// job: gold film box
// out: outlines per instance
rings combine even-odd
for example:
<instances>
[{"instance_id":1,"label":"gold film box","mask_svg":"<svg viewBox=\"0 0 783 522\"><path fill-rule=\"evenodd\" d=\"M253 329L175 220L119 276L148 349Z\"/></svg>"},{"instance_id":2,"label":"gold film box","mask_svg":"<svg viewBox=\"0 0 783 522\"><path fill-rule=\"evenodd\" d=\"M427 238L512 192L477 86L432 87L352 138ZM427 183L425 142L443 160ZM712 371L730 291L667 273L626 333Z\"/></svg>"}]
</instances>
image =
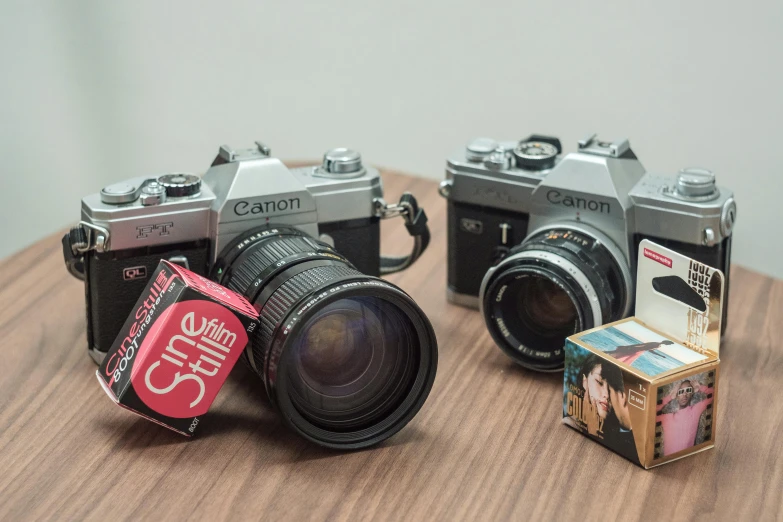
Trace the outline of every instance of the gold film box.
<instances>
[{"instance_id":1,"label":"gold film box","mask_svg":"<svg viewBox=\"0 0 783 522\"><path fill-rule=\"evenodd\" d=\"M644 239L640 244L638 258L635 316L575 334L566 339L565 354L563 422L633 462L647 469L714 447L719 373L719 353L725 280L722 272Z\"/></svg>"}]
</instances>

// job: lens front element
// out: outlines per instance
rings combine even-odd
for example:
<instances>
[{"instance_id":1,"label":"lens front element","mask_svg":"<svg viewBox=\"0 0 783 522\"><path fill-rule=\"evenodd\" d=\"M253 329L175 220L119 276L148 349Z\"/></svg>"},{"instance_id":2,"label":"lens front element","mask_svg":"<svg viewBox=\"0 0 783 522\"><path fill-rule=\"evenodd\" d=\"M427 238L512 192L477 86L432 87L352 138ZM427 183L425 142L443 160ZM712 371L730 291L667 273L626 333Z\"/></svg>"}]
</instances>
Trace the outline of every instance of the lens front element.
<instances>
[{"instance_id":1,"label":"lens front element","mask_svg":"<svg viewBox=\"0 0 783 522\"><path fill-rule=\"evenodd\" d=\"M384 418L401 403L404 393L411 388L420 349L413 325L392 305L382 299L362 297L338 300L318 311L303 328L292 349L289 371L293 402L301 414L311 422L323 428L344 431L364 429Z\"/></svg>"},{"instance_id":2,"label":"lens front element","mask_svg":"<svg viewBox=\"0 0 783 522\"><path fill-rule=\"evenodd\" d=\"M541 334L570 335L577 326L578 314L576 307L565 290L549 279L533 277L526 277L519 280L518 298L517 309L520 322L527 328Z\"/></svg>"},{"instance_id":3,"label":"lens front element","mask_svg":"<svg viewBox=\"0 0 783 522\"><path fill-rule=\"evenodd\" d=\"M305 329L296 346L299 373L312 389L319 391L324 389L337 390L344 388L349 391L352 384L359 380L361 376L366 374L373 357L373 347L379 335L377 320L373 320L349 306L351 302L346 300L345 303L334 303L320 312Z\"/></svg>"}]
</instances>

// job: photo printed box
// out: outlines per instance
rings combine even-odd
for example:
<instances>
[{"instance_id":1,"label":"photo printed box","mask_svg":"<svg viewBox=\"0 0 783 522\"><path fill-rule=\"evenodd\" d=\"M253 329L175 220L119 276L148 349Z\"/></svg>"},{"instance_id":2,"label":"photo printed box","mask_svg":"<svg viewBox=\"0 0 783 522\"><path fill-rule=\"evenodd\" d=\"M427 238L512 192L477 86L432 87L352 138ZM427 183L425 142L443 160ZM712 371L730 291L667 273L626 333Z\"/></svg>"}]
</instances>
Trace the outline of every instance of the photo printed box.
<instances>
[{"instance_id":1,"label":"photo printed box","mask_svg":"<svg viewBox=\"0 0 783 522\"><path fill-rule=\"evenodd\" d=\"M724 275L720 271L646 240L639 245L635 316L572 335L566 341L564 384L563 422L642 467L649 468L714 447L719 369L719 352L724 286Z\"/></svg>"},{"instance_id":2,"label":"photo printed box","mask_svg":"<svg viewBox=\"0 0 783 522\"><path fill-rule=\"evenodd\" d=\"M205 278L167 261L161 261L98 370L97 377L103 388L115 403L139 415L187 436L193 435L202 416L206 413L247 343L250 335L257 325L257 312L244 297Z\"/></svg>"}]
</instances>

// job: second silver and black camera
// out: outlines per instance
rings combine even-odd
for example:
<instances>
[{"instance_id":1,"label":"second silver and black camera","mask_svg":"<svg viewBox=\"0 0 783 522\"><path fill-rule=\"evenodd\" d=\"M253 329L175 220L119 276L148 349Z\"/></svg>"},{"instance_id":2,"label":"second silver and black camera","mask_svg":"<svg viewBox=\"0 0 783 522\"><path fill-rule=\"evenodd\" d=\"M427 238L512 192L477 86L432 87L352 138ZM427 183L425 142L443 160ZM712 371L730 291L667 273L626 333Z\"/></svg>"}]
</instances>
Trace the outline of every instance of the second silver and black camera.
<instances>
[{"instance_id":1,"label":"second silver and black camera","mask_svg":"<svg viewBox=\"0 0 783 522\"><path fill-rule=\"evenodd\" d=\"M579 142L577 151L563 156L558 138L534 135L520 141L502 142L484 138L474 140L447 161L446 178L439 191L448 201L448 299L455 304L480 308L492 337L505 352L522 365L542 372L563 369L565 336L626 317L632 312L638 243L646 238L725 272L728 284L732 230L737 213L732 190L715 185L715 176L707 169L687 168L672 176L647 173L626 139L605 142L593 135Z\"/></svg>"}]
</instances>

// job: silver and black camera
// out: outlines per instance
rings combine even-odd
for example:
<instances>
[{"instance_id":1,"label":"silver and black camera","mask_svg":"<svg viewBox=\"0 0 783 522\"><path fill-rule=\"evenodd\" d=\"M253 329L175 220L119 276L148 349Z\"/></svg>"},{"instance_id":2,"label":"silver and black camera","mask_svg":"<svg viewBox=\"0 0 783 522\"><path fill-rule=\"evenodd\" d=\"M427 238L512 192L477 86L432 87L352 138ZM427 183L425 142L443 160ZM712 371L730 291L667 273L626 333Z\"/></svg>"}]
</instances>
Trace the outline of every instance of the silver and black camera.
<instances>
[{"instance_id":1,"label":"silver and black camera","mask_svg":"<svg viewBox=\"0 0 783 522\"><path fill-rule=\"evenodd\" d=\"M367 446L386 438L408 423L429 394L437 364L437 344L428 318L405 292L376 276L404 269L418 258L430 242L425 214L411 194L405 193L398 204L385 204L378 170L363 165L360 154L347 148L327 151L320 166L289 169L259 141L254 148L235 151L224 145L203 178L188 173L134 178L108 186L82 200L81 222L63 238L64 256L70 272L85 281L88 351L99 362L109 349L161 258L172 261L245 295L260 313L260 322L243 356L251 368L261 376L271 400L281 409L287 422L303 435L323 445L344 448ZM380 219L401 215L415 243L410 256L384 257L380 254Z\"/></svg>"},{"instance_id":2,"label":"silver and black camera","mask_svg":"<svg viewBox=\"0 0 783 522\"><path fill-rule=\"evenodd\" d=\"M709 170L688 168L671 177L647 173L626 140L602 141L593 135L579 142L577 151L561 157L562 148L558 138L534 135L517 142L499 142L483 138L474 140L447 161L447 179L441 183L440 194L448 199L448 300L454 303L480 309L495 342L519 364L538 371L562 370L564 337L631 315L634 298L636 254L640 242L646 238L725 272L728 286L732 230L737 213L732 191L716 186L714 175Z\"/></svg>"}]
</instances>

